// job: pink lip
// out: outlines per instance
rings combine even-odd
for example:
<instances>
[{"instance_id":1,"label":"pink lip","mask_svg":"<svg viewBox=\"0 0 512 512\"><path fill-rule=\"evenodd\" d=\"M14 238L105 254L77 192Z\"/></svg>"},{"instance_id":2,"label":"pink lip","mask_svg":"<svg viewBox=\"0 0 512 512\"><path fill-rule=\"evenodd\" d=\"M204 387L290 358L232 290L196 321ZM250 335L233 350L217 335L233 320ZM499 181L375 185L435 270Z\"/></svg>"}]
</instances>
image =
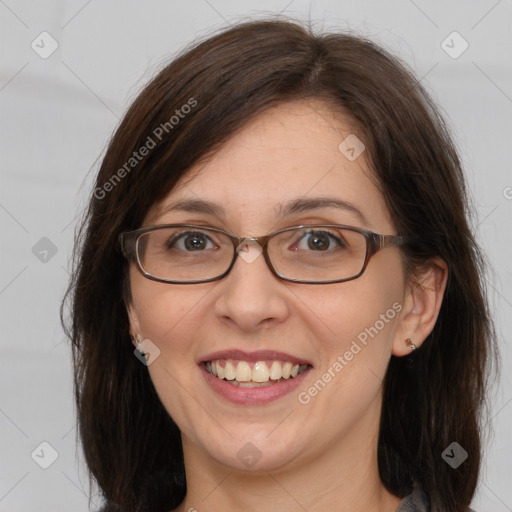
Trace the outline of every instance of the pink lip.
<instances>
[{"instance_id":1,"label":"pink lip","mask_svg":"<svg viewBox=\"0 0 512 512\"><path fill-rule=\"evenodd\" d=\"M228 359L241 360L251 362L270 360L287 361L297 364L307 364L312 366L310 362L304 359L293 356L293 355L282 352L265 350L251 352L247 352L237 349L232 350L217 351L201 358L197 363L203 363L210 361L221 359Z\"/></svg>"},{"instance_id":2,"label":"pink lip","mask_svg":"<svg viewBox=\"0 0 512 512\"><path fill-rule=\"evenodd\" d=\"M198 360L198 364L209 386L219 395L229 401L236 404L251 405L265 404L278 399L288 394L298 387L309 372L312 366L310 362L302 358L297 357L287 353L270 350L262 350L251 352L247 352L237 349L213 352ZM208 361L218 360L223 359L241 360L250 362L276 360L281 361L286 361L302 365L309 365L308 369L298 376L269 386L249 388L239 387L231 384L227 381L216 377L206 370L205 363Z\"/></svg>"},{"instance_id":3,"label":"pink lip","mask_svg":"<svg viewBox=\"0 0 512 512\"><path fill-rule=\"evenodd\" d=\"M260 405L268 403L278 399L290 393L300 385L302 381L312 368L309 368L297 377L264 387L245 388L232 385L228 381L220 379L216 377L206 370L205 364L198 364L208 384L215 392L225 399L233 403L243 405ZM229 351L230 357L233 358L233 351ZM213 354L217 360L223 358ZM289 360L290 356L286 356L285 360Z\"/></svg>"}]
</instances>

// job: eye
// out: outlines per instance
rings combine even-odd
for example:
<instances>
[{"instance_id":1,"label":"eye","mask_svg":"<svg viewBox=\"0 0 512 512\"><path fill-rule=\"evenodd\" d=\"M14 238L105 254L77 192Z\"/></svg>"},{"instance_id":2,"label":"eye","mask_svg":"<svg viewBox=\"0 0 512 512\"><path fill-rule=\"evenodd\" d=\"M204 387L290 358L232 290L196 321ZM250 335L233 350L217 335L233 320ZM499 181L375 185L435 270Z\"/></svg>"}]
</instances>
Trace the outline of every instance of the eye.
<instances>
[{"instance_id":1,"label":"eye","mask_svg":"<svg viewBox=\"0 0 512 512\"><path fill-rule=\"evenodd\" d=\"M176 249L189 252L194 251L198 251L200 252L205 249L211 249L216 248L208 234L198 231L186 231L178 234L169 239L166 244L168 249L176 248Z\"/></svg>"},{"instance_id":2,"label":"eye","mask_svg":"<svg viewBox=\"0 0 512 512\"><path fill-rule=\"evenodd\" d=\"M347 244L344 239L337 236L330 232L322 230L311 230L302 234L297 246L297 249L302 250L310 250L318 252L325 252L330 249L334 249L335 247L342 248L347 247Z\"/></svg>"}]
</instances>

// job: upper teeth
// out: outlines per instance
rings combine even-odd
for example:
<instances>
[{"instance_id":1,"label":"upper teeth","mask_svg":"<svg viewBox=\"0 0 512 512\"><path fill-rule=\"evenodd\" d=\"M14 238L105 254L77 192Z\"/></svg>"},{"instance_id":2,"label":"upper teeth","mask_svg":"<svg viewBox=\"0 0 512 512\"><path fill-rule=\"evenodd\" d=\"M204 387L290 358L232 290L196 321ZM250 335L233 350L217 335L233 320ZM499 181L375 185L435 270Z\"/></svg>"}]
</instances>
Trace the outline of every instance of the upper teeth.
<instances>
[{"instance_id":1,"label":"upper teeth","mask_svg":"<svg viewBox=\"0 0 512 512\"><path fill-rule=\"evenodd\" d=\"M295 377L307 369L307 365L294 364L290 362L272 361L269 367L266 361L260 361L253 363L253 368L247 361L223 360L214 360L206 363L206 370L221 379L225 379L229 381L265 383L270 380L278 380L282 378L287 379Z\"/></svg>"}]
</instances>

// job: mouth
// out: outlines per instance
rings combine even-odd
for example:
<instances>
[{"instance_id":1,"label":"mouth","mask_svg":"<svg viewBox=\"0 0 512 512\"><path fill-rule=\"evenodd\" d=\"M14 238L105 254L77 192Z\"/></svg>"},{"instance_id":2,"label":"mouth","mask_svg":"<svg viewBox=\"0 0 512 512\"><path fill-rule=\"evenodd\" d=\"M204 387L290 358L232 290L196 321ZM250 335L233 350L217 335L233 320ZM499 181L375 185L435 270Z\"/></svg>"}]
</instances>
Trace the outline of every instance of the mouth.
<instances>
[{"instance_id":1,"label":"mouth","mask_svg":"<svg viewBox=\"0 0 512 512\"><path fill-rule=\"evenodd\" d=\"M202 370L208 385L223 398L236 404L251 405L264 404L286 396L299 386L313 367L309 361L282 352L263 350L252 352L246 352L239 350L226 350L213 353L198 361L198 365Z\"/></svg>"},{"instance_id":2,"label":"mouth","mask_svg":"<svg viewBox=\"0 0 512 512\"><path fill-rule=\"evenodd\" d=\"M207 372L208 372L220 380L226 381L235 386L250 388L270 386L285 381L292 380L306 371L312 365L306 364L300 364L294 361L276 360L269 360L251 361L232 359L215 359L203 363Z\"/></svg>"}]
</instances>

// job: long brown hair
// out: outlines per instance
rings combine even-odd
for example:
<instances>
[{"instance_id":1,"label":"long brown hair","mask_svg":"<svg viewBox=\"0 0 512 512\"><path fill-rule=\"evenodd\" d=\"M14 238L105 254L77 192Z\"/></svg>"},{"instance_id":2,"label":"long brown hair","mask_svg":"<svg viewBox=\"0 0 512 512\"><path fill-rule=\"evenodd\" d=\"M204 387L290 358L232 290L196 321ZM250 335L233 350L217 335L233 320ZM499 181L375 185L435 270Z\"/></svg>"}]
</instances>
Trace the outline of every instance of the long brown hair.
<instances>
[{"instance_id":1,"label":"long brown hair","mask_svg":"<svg viewBox=\"0 0 512 512\"><path fill-rule=\"evenodd\" d=\"M380 478L389 491L401 497L410 492L413 480L421 482L430 497L433 511L461 512L470 504L477 482L481 460L482 412L496 342L484 290L485 263L468 225L469 208L461 165L447 129L433 102L407 67L371 41L344 33L316 34L295 21L271 20L242 23L187 49L153 78L132 104L108 145L83 224L77 234L72 280L66 297L70 302L70 321L66 329L72 343L79 432L89 471L105 499L107 511L166 511L177 507L187 493L180 432L160 402L146 368L134 357L125 302L130 300L126 264L116 242L120 232L138 228L150 207L167 195L190 167L209 157L250 120L269 107L286 101L315 98L342 109L362 136L373 171L400 235L416 235L416 241L402 249L410 275L434 257L441 257L449 266L449 280L437 324L412 359L392 357L385 378L378 455ZM455 440L468 454L468 459L455 470L442 459L441 454Z\"/></svg>"}]
</instances>

